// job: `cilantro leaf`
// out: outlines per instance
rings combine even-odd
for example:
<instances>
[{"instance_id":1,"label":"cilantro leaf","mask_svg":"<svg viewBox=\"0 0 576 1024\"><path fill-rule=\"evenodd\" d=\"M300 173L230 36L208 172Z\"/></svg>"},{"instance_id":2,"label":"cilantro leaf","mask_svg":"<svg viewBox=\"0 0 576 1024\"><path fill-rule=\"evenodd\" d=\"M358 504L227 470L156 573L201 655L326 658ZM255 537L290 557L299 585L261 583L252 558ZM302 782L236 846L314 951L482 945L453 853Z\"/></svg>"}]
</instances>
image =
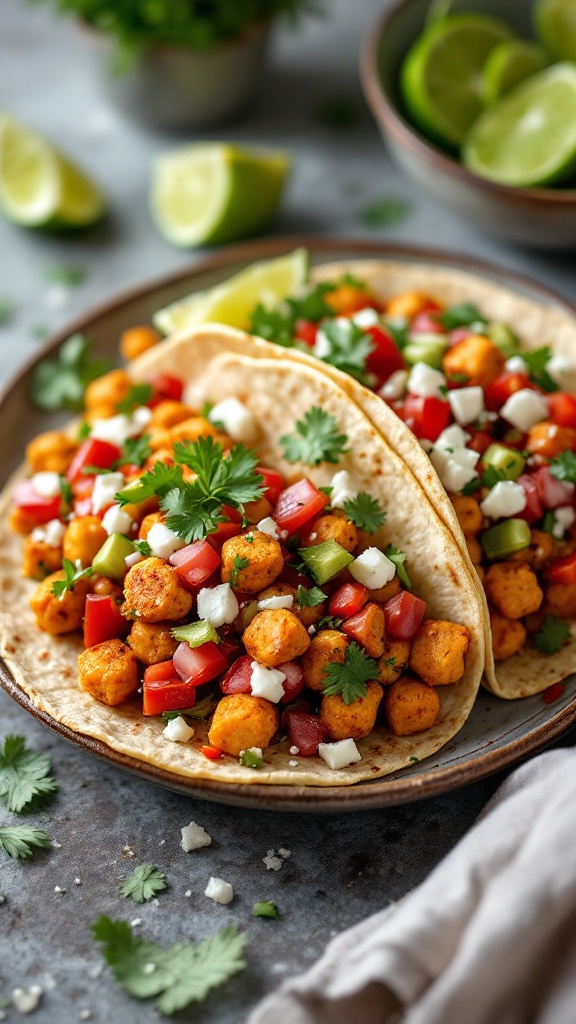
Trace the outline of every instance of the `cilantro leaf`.
<instances>
[{"instance_id":1,"label":"cilantro leaf","mask_svg":"<svg viewBox=\"0 0 576 1024\"><path fill-rule=\"evenodd\" d=\"M150 433L145 433L138 437L128 437L123 444L120 458L117 465L128 464L133 464L141 467L153 452L150 446Z\"/></svg>"},{"instance_id":2,"label":"cilantro leaf","mask_svg":"<svg viewBox=\"0 0 576 1024\"><path fill-rule=\"evenodd\" d=\"M326 300L325 296L336 290L344 283L349 283L344 279L340 281L328 281L318 282L315 286L310 288L301 296L287 300L295 319L301 318L307 320L316 322L325 317L330 317L334 314L332 308Z\"/></svg>"},{"instance_id":3,"label":"cilantro leaf","mask_svg":"<svg viewBox=\"0 0 576 1024\"><path fill-rule=\"evenodd\" d=\"M57 597L62 597L67 590L73 591L75 585L81 578L93 575L95 570L91 566L84 568L65 558L62 558L62 569L65 574L65 579L54 581L51 588L52 594Z\"/></svg>"},{"instance_id":4,"label":"cilantro leaf","mask_svg":"<svg viewBox=\"0 0 576 1024\"><path fill-rule=\"evenodd\" d=\"M287 303L271 309L259 303L251 314L249 327L250 333L285 347L293 347L295 338L295 315Z\"/></svg>"},{"instance_id":5,"label":"cilantro leaf","mask_svg":"<svg viewBox=\"0 0 576 1024\"><path fill-rule=\"evenodd\" d=\"M62 502L66 509L70 509L73 503L74 498L72 488L70 484L64 476L59 476L59 482L60 490L62 498Z\"/></svg>"},{"instance_id":6,"label":"cilantro leaf","mask_svg":"<svg viewBox=\"0 0 576 1024\"><path fill-rule=\"evenodd\" d=\"M274 901L261 901L254 904L252 914L255 917L261 917L276 920L280 918L280 914L277 906Z\"/></svg>"},{"instance_id":7,"label":"cilantro leaf","mask_svg":"<svg viewBox=\"0 0 576 1024\"><path fill-rule=\"evenodd\" d=\"M177 717L181 716L198 720L204 720L210 717L214 711L218 702L218 698L215 694L211 693L198 702L191 708L183 710L171 711L162 712L162 722L168 722Z\"/></svg>"},{"instance_id":8,"label":"cilantro leaf","mask_svg":"<svg viewBox=\"0 0 576 1024\"><path fill-rule=\"evenodd\" d=\"M434 315L435 317L447 332L455 329L461 326L467 326L474 323L483 324L487 323L486 318L480 313L475 305L469 302L462 302L451 306L442 312Z\"/></svg>"},{"instance_id":9,"label":"cilantro leaf","mask_svg":"<svg viewBox=\"0 0 576 1024\"><path fill-rule=\"evenodd\" d=\"M570 638L570 630L567 624L551 614L548 614L545 619L539 631L533 635L532 640L535 646L539 652L545 655L551 655L559 653L563 646Z\"/></svg>"},{"instance_id":10,"label":"cilantro leaf","mask_svg":"<svg viewBox=\"0 0 576 1024\"><path fill-rule=\"evenodd\" d=\"M238 585L238 578L240 571L246 568L250 565L250 560L237 554L233 561L233 567L230 573L229 582L232 589Z\"/></svg>"},{"instance_id":11,"label":"cilantro leaf","mask_svg":"<svg viewBox=\"0 0 576 1024\"><path fill-rule=\"evenodd\" d=\"M152 469L147 471L134 483L115 495L115 500L122 506L133 503L138 504L154 496L162 497L172 490L183 487L184 483L181 467L169 464L157 460L154 464Z\"/></svg>"},{"instance_id":12,"label":"cilantro leaf","mask_svg":"<svg viewBox=\"0 0 576 1024\"><path fill-rule=\"evenodd\" d=\"M352 521L358 528L363 530L367 533L372 534L376 532L382 525L386 518L386 512L376 499L372 498L367 492L359 492L355 499L349 499L344 502L344 511L348 519Z\"/></svg>"},{"instance_id":13,"label":"cilantro leaf","mask_svg":"<svg viewBox=\"0 0 576 1024\"><path fill-rule=\"evenodd\" d=\"M338 630L344 621L343 618L326 615L320 619L317 625L318 630L328 629L331 630Z\"/></svg>"},{"instance_id":14,"label":"cilantro leaf","mask_svg":"<svg viewBox=\"0 0 576 1024\"><path fill-rule=\"evenodd\" d=\"M186 484L181 488L171 489L160 501L160 509L166 513L166 523L167 527L188 543L203 539L217 529L219 523L225 521L226 517L222 515L222 503L215 499L208 498L202 493L197 480Z\"/></svg>"},{"instance_id":15,"label":"cilantro leaf","mask_svg":"<svg viewBox=\"0 0 576 1024\"><path fill-rule=\"evenodd\" d=\"M50 840L44 831L24 825L8 826L0 827L0 846L12 859L25 859L33 856L33 848L45 848L50 847Z\"/></svg>"},{"instance_id":16,"label":"cilantro leaf","mask_svg":"<svg viewBox=\"0 0 576 1024\"><path fill-rule=\"evenodd\" d=\"M407 558L406 554L390 543L385 549L384 554L393 562L396 567L396 572L400 580L406 588L411 589L412 585L407 571L404 564Z\"/></svg>"},{"instance_id":17,"label":"cilantro leaf","mask_svg":"<svg viewBox=\"0 0 576 1024\"><path fill-rule=\"evenodd\" d=\"M132 541L137 551L145 557L150 557L152 554L152 550L150 544L145 540L136 540L136 539Z\"/></svg>"},{"instance_id":18,"label":"cilantro leaf","mask_svg":"<svg viewBox=\"0 0 576 1024\"><path fill-rule=\"evenodd\" d=\"M126 898L130 897L135 903L140 904L153 898L156 894L167 888L166 877L164 873L152 864L142 864L137 866L129 876L120 883L119 888L120 893Z\"/></svg>"},{"instance_id":19,"label":"cilantro leaf","mask_svg":"<svg viewBox=\"0 0 576 1024\"><path fill-rule=\"evenodd\" d=\"M50 412L66 409L80 411L83 407L83 398L85 389L90 382L108 371L112 365L108 360L91 358L92 343L81 334L76 334L68 338L60 348L56 359L41 360L36 366L31 383L30 396L33 403L41 409Z\"/></svg>"},{"instance_id":20,"label":"cilantro leaf","mask_svg":"<svg viewBox=\"0 0 576 1024\"><path fill-rule=\"evenodd\" d=\"M576 454L569 450L558 454L550 460L549 467L551 473L556 479L576 483Z\"/></svg>"},{"instance_id":21,"label":"cilantro leaf","mask_svg":"<svg viewBox=\"0 0 576 1024\"><path fill-rule=\"evenodd\" d=\"M405 220L410 214L412 210L411 204L405 199L398 197L384 197L373 202L361 210L359 214L359 221L367 227L375 228L391 226Z\"/></svg>"},{"instance_id":22,"label":"cilantro leaf","mask_svg":"<svg viewBox=\"0 0 576 1024\"><path fill-rule=\"evenodd\" d=\"M293 463L300 461L311 466L324 462L336 464L342 455L350 449L344 446L348 440L346 435L337 433L336 419L318 407L314 406L304 414L302 420L295 422L296 433L282 436L279 441L280 445L283 449L286 461Z\"/></svg>"},{"instance_id":23,"label":"cilantro leaf","mask_svg":"<svg viewBox=\"0 0 576 1024\"><path fill-rule=\"evenodd\" d=\"M24 736L9 735L0 749L0 796L10 811L20 813L36 797L48 795L56 791L59 784L49 776L52 768L50 759L46 756L38 754L26 748Z\"/></svg>"},{"instance_id":24,"label":"cilantro leaf","mask_svg":"<svg viewBox=\"0 0 576 1024\"><path fill-rule=\"evenodd\" d=\"M129 415L138 407L146 405L153 395L154 389L151 384L143 383L132 385L123 399L116 404L116 409L118 413Z\"/></svg>"},{"instance_id":25,"label":"cilantro leaf","mask_svg":"<svg viewBox=\"0 0 576 1024\"><path fill-rule=\"evenodd\" d=\"M383 317L383 320L386 331L392 338L397 348L402 351L410 341L410 329L408 321L402 323L402 318Z\"/></svg>"},{"instance_id":26,"label":"cilantro leaf","mask_svg":"<svg viewBox=\"0 0 576 1024\"><path fill-rule=\"evenodd\" d=\"M239 763L243 766L256 770L262 768L264 763L263 758L250 749L246 749L240 752Z\"/></svg>"},{"instance_id":27,"label":"cilantro leaf","mask_svg":"<svg viewBox=\"0 0 576 1024\"><path fill-rule=\"evenodd\" d=\"M546 370L546 366L552 355L551 347L547 345L531 351L522 351L521 356L528 368L528 372L531 380L545 391L550 392L554 392L559 390L559 386L550 376Z\"/></svg>"},{"instance_id":28,"label":"cilantro leaf","mask_svg":"<svg viewBox=\"0 0 576 1024\"><path fill-rule=\"evenodd\" d=\"M367 386L371 384L371 376L366 369L366 362L368 357L374 349L374 340L350 319L337 318L324 321L321 328L321 335L323 344L319 358L348 374Z\"/></svg>"},{"instance_id":29,"label":"cilantro leaf","mask_svg":"<svg viewBox=\"0 0 576 1024\"><path fill-rule=\"evenodd\" d=\"M308 589L299 584L295 596L296 602L299 608L308 607L316 607L327 599L327 595L319 588L314 586Z\"/></svg>"},{"instance_id":30,"label":"cilantro leaf","mask_svg":"<svg viewBox=\"0 0 576 1024\"><path fill-rule=\"evenodd\" d=\"M140 937L135 937L127 923L102 916L92 926L92 935L96 941L103 943L103 954L117 980L129 995L142 999L159 996L157 1007L164 1014L170 1015L194 1002L203 1000L210 990L223 983L246 966L242 956L246 938L232 926L221 929L216 935L197 944L181 942L165 949Z\"/></svg>"},{"instance_id":31,"label":"cilantro leaf","mask_svg":"<svg viewBox=\"0 0 576 1024\"><path fill-rule=\"evenodd\" d=\"M367 682L378 679L378 666L376 660L370 657L363 648L354 641L349 644L346 651L344 664L329 663L324 670L325 680L322 684L324 695L341 695L344 703L349 705L364 697L367 691Z\"/></svg>"}]
</instances>

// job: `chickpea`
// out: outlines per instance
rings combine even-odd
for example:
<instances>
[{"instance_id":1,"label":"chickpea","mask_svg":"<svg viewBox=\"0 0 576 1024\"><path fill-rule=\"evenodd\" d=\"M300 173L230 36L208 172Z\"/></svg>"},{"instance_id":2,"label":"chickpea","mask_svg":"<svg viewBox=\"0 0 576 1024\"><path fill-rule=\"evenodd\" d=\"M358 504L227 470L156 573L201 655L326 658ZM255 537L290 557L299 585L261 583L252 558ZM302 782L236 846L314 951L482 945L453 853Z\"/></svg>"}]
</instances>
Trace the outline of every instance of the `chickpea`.
<instances>
[{"instance_id":1,"label":"chickpea","mask_svg":"<svg viewBox=\"0 0 576 1024\"><path fill-rule=\"evenodd\" d=\"M368 681L365 696L356 700L350 704L345 704L341 695L327 695L322 698L320 709L320 717L327 729L329 741L337 741L351 737L356 740L363 739L371 733L375 723L379 705L383 696L383 689L379 682Z\"/></svg>"},{"instance_id":2,"label":"chickpea","mask_svg":"<svg viewBox=\"0 0 576 1024\"><path fill-rule=\"evenodd\" d=\"M243 693L224 696L217 705L209 732L209 742L224 752L236 757L244 750L254 746L263 750L267 748L278 727L278 713L274 704L261 697Z\"/></svg>"},{"instance_id":3,"label":"chickpea","mask_svg":"<svg viewBox=\"0 0 576 1024\"><path fill-rule=\"evenodd\" d=\"M119 346L120 352L123 358L128 361L132 360L155 345L160 341L160 336L156 330L148 325L138 325L124 330L120 337Z\"/></svg>"},{"instance_id":4,"label":"chickpea","mask_svg":"<svg viewBox=\"0 0 576 1024\"><path fill-rule=\"evenodd\" d=\"M73 457L78 448L78 444L61 431L48 431L35 437L26 447L26 459L31 468L33 473L48 471L65 474L69 467Z\"/></svg>"},{"instance_id":5,"label":"chickpea","mask_svg":"<svg viewBox=\"0 0 576 1024\"><path fill-rule=\"evenodd\" d=\"M62 548L52 546L43 541L34 541L30 535L24 542L22 575L33 579L42 580L48 575L60 569L62 564Z\"/></svg>"},{"instance_id":6,"label":"chickpea","mask_svg":"<svg viewBox=\"0 0 576 1024\"><path fill-rule=\"evenodd\" d=\"M304 626L292 612L286 609L269 609L258 612L243 634L243 642L247 653L256 661L268 667L276 667L305 653L310 645L310 638Z\"/></svg>"},{"instance_id":7,"label":"chickpea","mask_svg":"<svg viewBox=\"0 0 576 1024\"><path fill-rule=\"evenodd\" d=\"M315 519L302 541L302 547L309 547L317 545L331 539L335 541L349 553L355 552L358 541L358 534L356 526L346 518L332 514L328 514Z\"/></svg>"},{"instance_id":8,"label":"chickpea","mask_svg":"<svg viewBox=\"0 0 576 1024\"><path fill-rule=\"evenodd\" d=\"M346 653L348 646L348 640L343 634L336 630L321 630L312 640L302 662L305 684L311 689L323 693L325 678L325 669L332 663L344 665Z\"/></svg>"},{"instance_id":9,"label":"chickpea","mask_svg":"<svg viewBox=\"0 0 576 1024\"><path fill-rule=\"evenodd\" d=\"M178 646L178 641L173 638L171 632L174 622L166 622L148 623L137 620L132 625L127 641L138 660L148 665L170 660Z\"/></svg>"},{"instance_id":10,"label":"chickpea","mask_svg":"<svg viewBox=\"0 0 576 1024\"><path fill-rule=\"evenodd\" d=\"M153 409L149 427L162 428L168 430L194 415L194 410L181 402L172 400L163 400L157 404Z\"/></svg>"},{"instance_id":11,"label":"chickpea","mask_svg":"<svg viewBox=\"0 0 576 1024\"><path fill-rule=\"evenodd\" d=\"M129 698L139 687L137 660L132 651L122 640L113 639L101 643L85 650L78 656L78 677L80 687L97 700L110 706L114 706Z\"/></svg>"},{"instance_id":12,"label":"chickpea","mask_svg":"<svg viewBox=\"0 0 576 1024\"><path fill-rule=\"evenodd\" d=\"M132 383L126 371L121 369L115 369L97 378L87 386L84 397L86 409L91 413L97 412L98 417L114 416L117 412L117 406L126 396L131 389Z\"/></svg>"},{"instance_id":13,"label":"chickpea","mask_svg":"<svg viewBox=\"0 0 576 1024\"><path fill-rule=\"evenodd\" d=\"M415 316L430 306L437 306L436 300L426 293L414 290L410 290L392 297L386 304L386 313L392 317L404 317L408 320L412 320Z\"/></svg>"},{"instance_id":14,"label":"chickpea","mask_svg":"<svg viewBox=\"0 0 576 1024\"><path fill-rule=\"evenodd\" d=\"M222 561L221 576L223 582L230 582L234 589L250 594L259 592L272 583L282 571L284 567L284 559L279 542L270 536L257 530L253 530L248 533L229 538L222 546Z\"/></svg>"},{"instance_id":15,"label":"chickpea","mask_svg":"<svg viewBox=\"0 0 576 1024\"><path fill-rule=\"evenodd\" d=\"M63 556L73 562L79 560L84 567L91 565L95 556L107 539L108 535L101 522L97 516L87 515L70 520L63 538Z\"/></svg>"},{"instance_id":16,"label":"chickpea","mask_svg":"<svg viewBox=\"0 0 576 1024\"><path fill-rule=\"evenodd\" d=\"M40 629L53 635L69 633L81 628L84 614L85 601L89 586L89 580L85 577L80 578L74 585L72 589L67 590L59 597L53 594L52 587L55 582L66 580L65 572L60 570L47 577L39 585L30 601L30 606L36 618L36 623Z\"/></svg>"},{"instance_id":17,"label":"chickpea","mask_svg":"<svg viewBox=\"0 0 576 1024\"><path fill-rule=\"evenodd\" d=\"M124 583L125 603L122 610L127 616L133 615L145 622L161 622L165 620L178 620L186 617L191 609L193 601L192 594L182 584L175 569L161 558L149 557L135 564L127 573Z\"/></svg>"}]
</instances>

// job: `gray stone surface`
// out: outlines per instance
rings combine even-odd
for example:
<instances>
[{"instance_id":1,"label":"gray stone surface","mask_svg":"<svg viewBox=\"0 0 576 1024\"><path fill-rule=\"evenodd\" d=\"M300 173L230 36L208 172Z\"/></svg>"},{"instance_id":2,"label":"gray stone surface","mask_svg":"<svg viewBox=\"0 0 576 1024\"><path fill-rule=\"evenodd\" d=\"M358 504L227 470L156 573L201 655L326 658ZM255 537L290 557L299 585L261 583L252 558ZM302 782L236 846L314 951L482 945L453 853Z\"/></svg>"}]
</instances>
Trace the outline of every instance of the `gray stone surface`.
<instances>
[{"instance_id":1,"label":"gray stone surface","mask_svg":"<svg viewBox=\"0 0 576 1024\"><path fill-rule=\"evenodd\" d=\"M7 898L0 906L0 1001L16 986L42 985L42 1003L31 1019L41 1024L68 1024L90 1009L93 1021L132 1024L159 1020L153 1006L130 1001L110 978L90 937L89 926L100 913L142 922L136 930L159 943L210 936L224 923L236 922L248 935L248 970L180 1018L212 1024L238 1024L262 994L318 957L331 935L403 895L419 882L469 827L498 782L495 778L427 802L380 812L316 818L233 809L174 796L98 762L44 730L2 693L0 697L1 734L22 733L34 748L51 754L61 789L53 801L28 821L45 828L59 846L27 863L0 860L0 888ZM147 187L152 157L183 141L133 126L105 105L91 76L83 41L69 22L54 22L47 6L30 7L18 0L0 0L0 93L2 108L51 135L101 181L113 204L110 220L83 237L59 239L29 234L0 222L0 294L17 305L12 322L0 330L0 370L2 381L39 345L32 332L40 326L52 330L122 288L188 265L198 257L170 248L155 231L147 211ZM211 136L287 147L294 156L294 171L275 231L283 235L304 232L401 240L469 252L527 272L573 298L574 258L522 252L496 244L430 203L390 163L360 96L357 80L358 47L383 5L379 0L328 0L326 18L309 23L298 33L279 31L258 104L246 119ZM141 861L153 862L167 872L170 887L155 903L137 907L118 896L118 881ZM359 223L358 214L371 200L398 195L412 203L412 217L392 230L370 231ZM318 122L318 106L334 96L352 98L360 110L359 124L348 132L336 131ZM86 281L67 293L54 293L45 278L49 267L64 263L86 267ZM195 819L215 840L209 848L185 855L180 847L180 828ZM228 908L211 903L202 893L211 874L231 881L237 896ZM252 904L259 899L275 899L283 914L281 923L251 918ZM281 846L292 852L278 872L266 870L262 857ZM14 1009L6 1010L8 1021L23 1019Z\"/></svg>"}]
</instances>

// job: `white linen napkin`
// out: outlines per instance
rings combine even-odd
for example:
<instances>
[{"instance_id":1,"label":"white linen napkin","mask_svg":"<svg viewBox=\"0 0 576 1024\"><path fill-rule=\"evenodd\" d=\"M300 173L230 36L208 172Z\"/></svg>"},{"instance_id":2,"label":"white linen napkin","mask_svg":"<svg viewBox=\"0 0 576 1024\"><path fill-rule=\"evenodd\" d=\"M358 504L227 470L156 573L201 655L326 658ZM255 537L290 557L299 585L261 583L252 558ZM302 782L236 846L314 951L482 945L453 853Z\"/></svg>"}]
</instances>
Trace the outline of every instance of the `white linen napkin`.
<instances>
[{"instance_id":1,"label":"white linen napkin","mask_svg":"<svg viewBox=\"0 0 576 1024\"><path fill-rule=\"evenodd\" d=\"M523 765L505 781L483 811L476 824L424 882L403 899L336 937L309 972L287 981L256 1008L247 1024L500 1024L576 1024L576 750L564 749L545 753Z\"/></svg>"}]
</instances>

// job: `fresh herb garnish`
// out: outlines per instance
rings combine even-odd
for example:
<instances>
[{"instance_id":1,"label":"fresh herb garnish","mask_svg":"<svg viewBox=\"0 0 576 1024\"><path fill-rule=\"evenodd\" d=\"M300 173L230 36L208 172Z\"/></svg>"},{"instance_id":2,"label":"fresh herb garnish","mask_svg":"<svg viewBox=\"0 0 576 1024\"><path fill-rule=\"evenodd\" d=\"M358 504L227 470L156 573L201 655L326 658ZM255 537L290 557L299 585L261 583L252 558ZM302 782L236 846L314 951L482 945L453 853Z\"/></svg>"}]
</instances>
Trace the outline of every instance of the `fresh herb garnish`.
<instances>
[{"instance_id":1,"label":"fresh herb garnish","mask_svg":"<svg viewBox=\"0 0 576 1024\"><path fill-rule=\"evenodd\" d=\"M73 493L71 485L64 476L59 476L59 483L62 500L65 509L71 508L73 501Z\"/></svg>"},{"instance_id":2,"label":"fresh herb garnish","mask_svg":"<svg viewBox=\"0 0 576 1024\"><path fill-rule=\"evenodd\" d=\"M194 1002L203 1000L210 990L223 983L246 966L242 956L246 940L232 925L222 929L214 936L197 944L179 942L166 949L133 934L129 924L102 915L91 928L93 938L103 944L103 955L119 983L130 996L142 999L160 996L157 1006L161 1013L170 1015Z\"/></svg>"},{"instance_id":3,"label":"fresh herb garnish","mask_svg":"<svg viewBox=\"0 0 576 1024\"><path fill-rule=\"evenodd\" d=\"M48 836L44 831L24 825L8 826L0 827L0 846L12 859L25 859L34 856L34 848L47 848L51 845Z\"/></svg>"},{"instance_id":4,"label":"fresh herb garnish","mask_svg":"<svg viewBox=\"0 0 576 1024\"><path fill-rule=\"evenodd\" d=\"M367 386L373 383L372 376L366 369L366 362L368 357L374 349L374 342L370 335L355 324L353 320L342 318L326 319L321 325L322 345L320 358L324 361L348 374Z\"/></svg>"},{"instance_id":5,"label":"fresh herb garnish","mask_svg":"<svg viewBox=\"0 0 576 1024\"><path fill-rule=\"evenodd\" d=\"M319 631L324 629L335 630L339 630L343 622L343 618L328 615L322 617L318 623L317 628Z\"/></svg>"},{"instance_id":6,"label":"fresh herb garnish","mask_svg":"<svg viewBox=\"0 0 576 1024\"><path fill-rule=\"evenodd\" d=\"M14 310L14 306L12 302L4 298L0 298L0 327L6 325L12 318Z\"/></svg>"},{"instance_id":7,"label":"fresh herb garnish","mask_svg":"<svg viewBox=\"0 0 576 1024\"><path fill-rule=\"evenodd\" d=\"M230 572L229 582L231 587L233 588L237 587L239 573L250 565L249 559L236 554L233 560L233 567Z\"/></svg>"},{"instance_id":8,"label":"fresh herb garnish","mask_svg":"<svg viewBox=\"0 0 576 1024\"><path fill-rule=\"evenodd\" d=\"M550 460L549 467L550 472L556 479L569 482L576 483L576 454L569 450L558 454Z\"/></svg>"},{"instance_id":9,"label":"fresh herb garnish","mask_svg":"<svg viewBox=\"0 0 576 1024\"><path fill-rule=\"evenodd\" d=\"M414 763L419 763L419 758L413 755L409 757L409 762Z\"/></svg>"},{"instance_id":10,"label":"fresh herb garnish","mask_svg":"<svg viewBox=\"0 0 576 1024\"><path fill-rule=\"evenodd\" d=\"M67 287L74 287L82 283L86 277L86 271L84 267L78 266L58 265L54 265L45 269L45 274L46 280L53 284L58 284Z\"/></svg>"},{"instance_id":11,"label":"fresh herb garnish","mask_svg":"<svg viewBox=\"0 0 576 1024\"><path fill-rule=\"evenodd\" d=\"M47 756L36 753L26 748L24 736L8 735L0 749L0 797L11 812L19 813L36 798L50 795L57 790L58 784L50 775L52 768L51 761Z\"/></svg>"},{"instance_id":12,"label":"fresh herb garnish","mask_svg":"<svg viewBox=\"0 0 576 1024\"><path fill-rule=\"evenodd\" d=\"M399 322L405 318L400 318L384 317L383 320L386 331L392 338L397 348L401 351L410 343L410 327L408 322Z\"/></svg>"},{"instance_id":13,"label":"fresh herb garnish","mask_svg":"<svg viewBox=\"0 0 576 1024\"><path fill-rule=\"evenodd\" d=\"M539 631L533 635L532 640L535 646L539 652L545 655L551 655L559 653L563 646L570 638L570 630L567 624L550 613L545 618L543 623Z\"/></svg>"},{"instance_id":14,"label":"fresh herb garnish","mask_svg":"<svg viewBox=\"0 0 576 1024\"><path fill-rule=\"evenodd\" d=\"M252 914L255 917L259 917L277 920L281 917L277 906L274 901L261 901L254 904Z\"/></svg>"},{"instance_id":15,"label":"fresh herb garnish","mask_svg":"<svg viewBox=\"0 0 576 1024\"><path fill-rule=\"evenodd\" d=\"M51 588L52 594L57 597L62 597L67 590L73 591L75 584L81 579L93 575L95 571L92 566L84 568L63 557L62 562L62 569L65 574L65 579L54 581Z\"/></svg>"},{"instance_id":16,"label":"fresh herb garnish","mask_svg":"<svg viewBox=\"0 0 576 1024\"><path fill-rule=\"evenodd\" d=\"M296 592L295 599L299 608L310 607L316 607L322 603L327 597L320 588L314 586L308 589L299 584Z\"/></svg>"},{"instance_id":17,"label":"fresh herb garnish","mask_svg":"<svg viewBox=\"0 0 576 1024\"><path fill-rule=\"evenodd\" d=\"M386 660L384 664L385 664L385 667L390 668L394 667L396 663L396 657L392 656Z\"/></svg>"},{"instance_id":18,"label":"fresh herb garnish","mask_svg":"<svg viewBox=\"0 0 576 1024\"><path fill-rule=\"evenodd\" d=\"M133 540L132 542L137 550L145 557L150 557L152 554L152 550L149 543L145 540Z\"/></svg>"},{"instance_id":19,"label":"fresh herb garnish","mask_svg":"<svg viewBox=\"0 0 576 1024\"><path fill-rule=\"evenodd\" d=\"M344 704L349 705L364 697L367 691L367 682L378 679L378 666L376 660L368 656L365 650L354 641L347 646L344 664L329 663L324 670L325 679L322 684L324 695L341 695Z\"/></svg>"},{"instance_id":20,"label":"fresh herb garnish","mask_svg":"<svg viewBox=\"0 0 576 1024\"><path fill-rule=\"evenodd\" d=\"M120 883L119 890L124 897L132 899L135 903L140 904L151 899L159 892L167 889L166 874L151 864L141 864L136 867L131 874Z\"/></svg>"},{"instance_id":21,"label":"fresh herb garnish","mask_svg":"<svg viewBox=\"0 0 576 1024\"><path fill-rule=\"evenodd\" d=\"M349 499L344 502L344 511L348 519L354 523L358 528L370 534L375 533L382 525L386 518L386 512L376 499L372 498L367 492L359 492L354 499Z\"/></svg>"},{"instance_id":22,"label":"fresh herb garnish","mask_svg":"<svg viewBox=\"0 0 576 1024\"><path fill-rule=\"evenodd\" d=\"M284 457L289 463L302 462L310 466L317 465L322 462L336 464L342 455L350 449L345 446L348 440L347 435L339 434L335 418L318 407L314 406L304 414L302 419L295 423L296 433L282 436L279 441L283 451Z\"/></svg>"},{"instance_id":23,"label":"fresh herb garnish","mask_svg":"<svg viewBox=\"0 0 576 1024\"><path fill-rule=\"evenodd\" d=\"M150 446L150 434L145 433L138 437L127 438L123 444L120 458L113 464L113 468L118 468L118 466L125 464L132 464L141 467L153 452Z\"/></svg>"},{"instance_id":24,"label":"fresh herb garnish","mask_svg":"<svg viewBox=\"0 0 576 1024\"><path fill-rule=\"evenodd\" d=\"M547 392L554 392L559 390L558 384L551 378L546 369L546 365L552 356L551 346L547 345L531 351L522 351L521 356L528 368L529 376L532 382L536 384Z\"/></svg>"},{"instance_id":25,"label":"fresh herb garnish","mask_svg":"<svg viewBox=\"0 0 576 1024\"><path fill-rule=\"evenodd\" d=\"M366 227L377 228L391 226L399 223L406 219L412 212L412 206L407 200L397 197L386 197L375 201L359 211L358 218Z\"/></svg>"},{"instance_id":26,"label":"fresh herb garnish","mask_svg":"<svg viewBox=\"0 0 576 1024\"><path fill-rule=\"evenodd\" d=\"M440 323L446 332L453 330L461 326L467 326L474 323L482 324L486 324L487 320L478 310L474 304L467 302L463 302L451 306L447 309L441 312L433 314L435 319Z\"/></svg>"},{"instance_id":27,"label":"fresh herb garnish","mask_svg":"<svg viewBox=\"0 0 576 1024\"><path fill-rule=\"evenodd\" d=\"M143 383L132 385L123 399L116 404L116 409L118 413L129 415L138 407L143 406L151 399L154 392L154 388L151 384Z\"/></svg>"},{"instance_id":28,"label":"fresh herb garnish","mask_svg":"<svg viewBox=\"0 0 576 1024\"><path fill-rule=\"evenodd\" d=\"M240 752L239 761L240 765L256 770L262 768L264 763L262 756L258 755L251 749L247 749Z\"/></svg>"},{"instance_id":29,"label":"fresh herb garnish","mask_svg":"<svg viewBox=\"0 0 576 1024\"><path fill-rule=\"evenodd\" d=\"M162 713L162 721L167 722L180 716L197 720L205 720L211 716L217 705L219 698L214 694L209 694L205 697L196 703L193 708L183 710L171 711L166 711Z\"/></svg>"},{"instance_id":30,"label":"fresh herb garnish","mask_svg":"<svg viewBox=\"0 0 576 1024\"><path fill-rule=\"evenodd\" d=\"M156 461L151 469L146 472L134 483L115 495L115 499L122 507L127 504L139 504L154 496L162 497L173 490L184 486L182 470L179 466Z\"/></svg>"},{"instance_id":31,"label":"fresh herb garnish","mask_svg":"<svg viewBox=\"0 0 576 1024\"><path fill-rule=\"evenodd\" d=\"M412 584L404 564L407 558L406 554L390 543L385 549L384 554L393 562L396 567L397 576L407 589L412 589Z\"/></svg>"},{"instance_id":32,"label":"fresh herb garnish","mask_svg":"<svg viewBox=\"0 0 576 1024\"><path fill-rule=\"evenodd\" d=\"M44 411L52 412L66 408L78 411L82 410L84 391L90 382L108 371L112 365L108 360L91 358L92 343L81 334L74 334L61 345L56 359L47 359L39 362L33 375L30 394L34 404Z\"/></svg>"}]
</instances>

